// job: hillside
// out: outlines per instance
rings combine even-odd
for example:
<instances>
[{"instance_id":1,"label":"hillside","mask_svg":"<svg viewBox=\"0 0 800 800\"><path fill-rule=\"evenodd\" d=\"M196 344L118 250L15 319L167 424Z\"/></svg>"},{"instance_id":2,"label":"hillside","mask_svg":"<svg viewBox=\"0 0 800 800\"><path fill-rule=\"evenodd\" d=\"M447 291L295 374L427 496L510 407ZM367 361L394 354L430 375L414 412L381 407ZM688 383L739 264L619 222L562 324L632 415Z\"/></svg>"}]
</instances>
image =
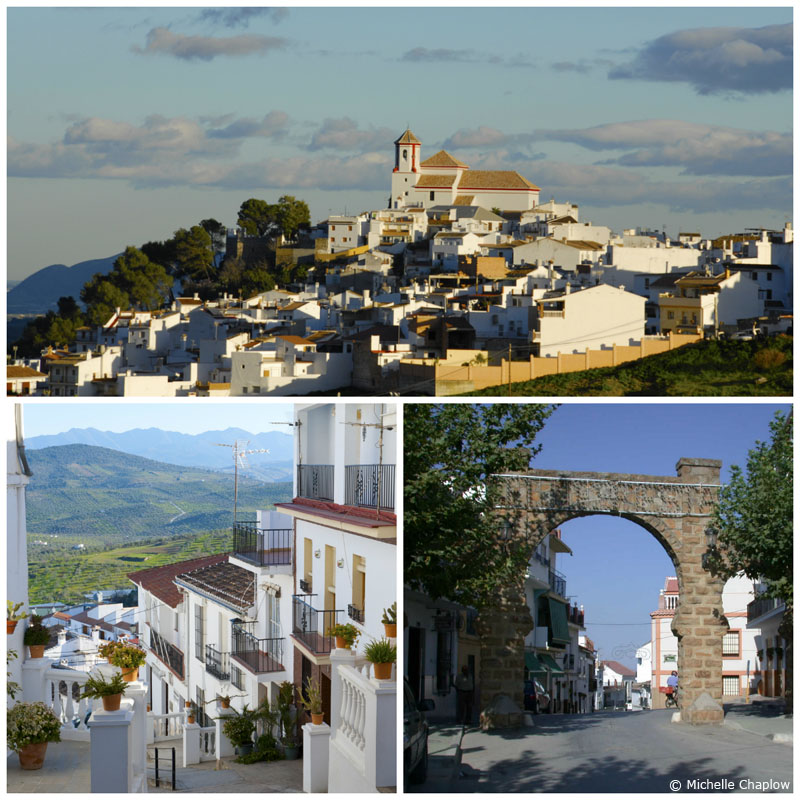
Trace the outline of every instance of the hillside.
<instances>
[{"instance_id":1,"label":"hillside","mask_svg":"<svg viewBox=\"0 0 800 800\"><path fill-rule=\"evenodd\" d=\"M793 392L792 336L777 336L765 340L743 341L705 340L668 352L613 367L575 372L511 384L511 394L517 396L791 396ZM469 396L508 396L508 386L499 386L465 394Z\"/></svg>"},{"instance_id":2,"label":"hillside","mask_svg":"<svg viewBox=\"0 0 800 800\"><path fill-rule=\"evenodd\" d=\"M80 292L84 285L95 273L109 273L119 254L110 257L80 262L70 267L62 264L50 265L39 270L18 283L7 292L7 311L8 315L19 314L44 314L49 310L57 310L57 300L63 296L71 296L80 301Z\"/></svg>"},{"instance_id":3,"label":"hillside","mask_svg":"<svg viewBox=\"0 0 800 800\"><path fill-rule=\"evenodd\" d=\"M136 429L120 433L98 430L94 428L74 428L62 433L32 437L25 440L28 451L63 445L81 444L108 448L159 461L165 461L177 465L199 467L230 473L234 470L231 447L217 447L217 443L232 444L237 440L248 441L247 449L269 449L269 453L255 454L247 458L247 477L267 482L292 480L294 438L289 434L278 431L256 434L232 427L225 430L209 431L194 435L156 429Z\"/></svg>"},{"instance_id":4,"label":"hillside","mask_svg":"<svg viewBox=\"0 0 800 800\"><path fill-rule=\"evenodd\" d=\"M27 523L30 541L47 541L50 548L58 544L59 548L81 543L88 547L128 544L137 540L198 534L230 528L233 509L233 477L209 470L165 463L108 449L78 444L31 450L28 456L33 475L27 494ZM265 483L239 477L239 513L247 514L291 498L291 483ZM43 546L30 544L30 550Z\"/></svg>"}]
</instances>

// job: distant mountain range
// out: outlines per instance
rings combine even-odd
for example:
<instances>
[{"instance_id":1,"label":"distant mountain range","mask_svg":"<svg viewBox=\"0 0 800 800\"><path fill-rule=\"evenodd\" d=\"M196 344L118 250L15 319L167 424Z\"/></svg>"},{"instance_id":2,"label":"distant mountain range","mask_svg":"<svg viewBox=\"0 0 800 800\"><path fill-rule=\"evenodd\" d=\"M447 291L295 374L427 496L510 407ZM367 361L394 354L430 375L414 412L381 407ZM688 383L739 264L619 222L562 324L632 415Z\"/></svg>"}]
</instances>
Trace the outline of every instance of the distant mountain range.
<instances>
[{"instance_id":1,"label":"distant mountain range","mask_svg":"<svg viewBox=\"0 0 800 800\"><path fill-rule=\"evenodd\" d=\"M139 429L118 433L88 428L84 429L74 428L63 433L25 438L26 448L32 450L68 445L84 445L106 448L168 464L201 468L232 474L234 469L232 448L214 446L218 444L232 444L238 440L248 442L246 449L268 449L270 454L260 453L246 456L246 468L239 473L264 482L292 481L292 473L294 440L292 435L280 432L253 434L237 427L193 435L153 428Z\"/></svg>"},{"instance_id":2,"label":"distant mountain range","mask_svg":"<svg viewBox=\"0 0 800 800\"><path fill-rule=\"evenodd\" d=\"M26 494L28 532L40 538L54 537L69 542L77 538L97 543L116 544L149 538L189 535L230 528L233 512L233 477L197 467L177 466L105 448L78 444L71 444L30 451L28 457L33 475ZM250 515L277 502L290 500L292 488L290 483L264 483L240 476L238 505L239 515Z\"/></svg>"},{"instance_id":3,"label":"distant mountain range","mask_svg":"<svg viewBox=\"0 0 800 800\"><path fill-rule=\"evenodd\" d=\"M62 264L50 265L39 270L13 286L7 293L7 314L44 314L49 310L56 310L59 297L71 296L80 303L80 292L86 282L96 273L108 274L119 254L110 257L81 262L69 267Z\"/></svg>"}]
</instances>

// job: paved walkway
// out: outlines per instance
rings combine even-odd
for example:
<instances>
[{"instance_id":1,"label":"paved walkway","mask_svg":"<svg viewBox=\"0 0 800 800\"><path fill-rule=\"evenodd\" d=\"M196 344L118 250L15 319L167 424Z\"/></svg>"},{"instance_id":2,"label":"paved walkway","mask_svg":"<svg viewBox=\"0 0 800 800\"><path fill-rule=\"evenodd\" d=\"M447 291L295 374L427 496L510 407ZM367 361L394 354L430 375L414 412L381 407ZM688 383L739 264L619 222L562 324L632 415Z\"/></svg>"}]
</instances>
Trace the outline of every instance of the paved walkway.
<instances>
[{"instance_id":1,"label":"paved walkway","mask_svg":"<svg viewBox=\"0 0 800 800\"><path fill-rule=\"evenodd\" d=\"M17 753L11 754L7 760L7 792L12 793L90 793L89 742L63 741L49 743L43 766L40 770L21 770Z\"/></svg>"},{"instance_id":2,"label":"paved walkway","mask_svg":"<svg viewBox=\"0 0 800 800\"><path fill-rule=\"evenodd\" d=\"M694 727L673 724L670 711L602 712L585 715L541 715L532 718L532 727L487 733L471 727L463 733L458 726L432 726L429 744L429 777L423 785L407 787L407 791L425 793L518 792L645 793L672 791L671 782L676 781L685 792L709 787L692 787L692 782L709 778L729 781L728 791L748 791L740 782L780 782L766 791L791 791L792 771L792 747L768 740L766 735L732 724L740 722L763 727L767 734L786 724L786 717L767 714L766 707L747 713L747 707L730 709L731 725Z\"/></svg>"},{"instance_id":3,"label":"paved walkway","mask_svg":"<svg viewBox=\"0 0 800 800\"><path fill-rule=\"evenodd\" d=\"M725 704L725 726L746 731L763 736L777 743L792 744L793 740L793 717L785 713L785 701L781 699L753 697L750 703Z\"/></svg>"}]
</instances>

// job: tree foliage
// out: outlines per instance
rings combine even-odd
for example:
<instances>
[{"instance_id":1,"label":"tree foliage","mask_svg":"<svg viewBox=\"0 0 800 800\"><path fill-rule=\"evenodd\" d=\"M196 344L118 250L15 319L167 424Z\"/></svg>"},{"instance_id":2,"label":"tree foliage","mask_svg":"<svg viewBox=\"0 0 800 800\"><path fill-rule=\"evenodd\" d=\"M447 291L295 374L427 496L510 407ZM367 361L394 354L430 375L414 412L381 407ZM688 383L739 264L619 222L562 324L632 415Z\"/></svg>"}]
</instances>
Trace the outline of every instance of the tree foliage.
<instances>
[{"instance_id":1,"label":"tree foliage","mask_svg":"<svg viewBox=\"0 0 800 800\"><path fill-rule=\"evenodd\" d=\"M199 224L187 230L182 228L176 231L174 237L178 277L185 277L195 281L212 278L215 271L214 266L214 249L211 235Z\"/></svg>"},{"instance_id":2,"label":"tree foliage","mask_svg":"<svg viewBox=\"0 0 800 800\"><path fill-rule=\"evenodd\" d=\"M714 573L726 578L742 572L748 577L765 583L768 596L780 598L786 605L785 623L791 626L793 588L792 565L793 541L793 417L778 413L770 424L771 438L769 442L758 442L748 453L746 468L732 466L730 482L721 489L713 518L718 529L716 552L711 557L711 566Z\"/></svg>"},{"instance_id":3,"label":"tree foliage","mask_svg":"<svg viewBox=\"0 0 800 800\"><path fill-rule=\"evenodd\" d=\"M434 598L441 597L480 607L492 602L498 583L519 579L531 553L508 546L499 539L497 507L502 497L502 485L490 476L508 471L525 470L540 447L534 439L555 407L546 405L409 404L404 407L404 493L405 579L410 587L424 592Z\"/></svg>"},{"instance_id":4,"label":"tree foliage","mask_svg":"<svg viewBox=\"0 0 800 800\"><path fill-rule=\"evenodd\" d=\"M242 203L238 216L238 225L251 235L266 236L272 237L282 234L288 239L292 239L301 228L306 228L310 226L310 214L307 204L291 195L286 195L279 198L277 204L270 204L263 200L252 198Z\"/></svg>"}]
</instances>

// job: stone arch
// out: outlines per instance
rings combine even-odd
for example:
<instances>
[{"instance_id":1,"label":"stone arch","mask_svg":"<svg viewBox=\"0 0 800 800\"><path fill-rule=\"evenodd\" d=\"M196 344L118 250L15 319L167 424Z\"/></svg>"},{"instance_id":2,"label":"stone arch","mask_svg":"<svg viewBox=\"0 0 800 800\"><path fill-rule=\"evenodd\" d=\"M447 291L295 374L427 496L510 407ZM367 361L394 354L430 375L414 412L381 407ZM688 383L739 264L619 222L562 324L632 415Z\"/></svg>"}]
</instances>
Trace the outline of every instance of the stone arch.
<instances>
[{"instance_id":1,"label":"stone arch","mask_svg":"<svg viewBox=\"0 0 800 800\"><path fill-rule=\"evenodd\" d=\"M681 679L681 720L693 724L722 722L722 637L729 627L722 608L723 579L714 577L703 567L703 555L706 551L705 533L719 492L721 462L717 460L681 458L676 466L677 476L658 476L534 469L523 472L494 476L503 483L504 499L497 511L513 522L509 532L512 542L531 551L553 530L573 518L598 514L617 516L632 521L649 532L661 543L673 562L679 582L680 603L671 627L677 636ZM497 605L482 611L477 625L481 638L481 704L488 707L497 695L509 695L521 708L523 683L524 637L533 625L525 600L522 576L518 582L498 588ZM487 727L515 724L514 714L494 715L491 709L482 716Z\"/></svg>"}]
</instances>

